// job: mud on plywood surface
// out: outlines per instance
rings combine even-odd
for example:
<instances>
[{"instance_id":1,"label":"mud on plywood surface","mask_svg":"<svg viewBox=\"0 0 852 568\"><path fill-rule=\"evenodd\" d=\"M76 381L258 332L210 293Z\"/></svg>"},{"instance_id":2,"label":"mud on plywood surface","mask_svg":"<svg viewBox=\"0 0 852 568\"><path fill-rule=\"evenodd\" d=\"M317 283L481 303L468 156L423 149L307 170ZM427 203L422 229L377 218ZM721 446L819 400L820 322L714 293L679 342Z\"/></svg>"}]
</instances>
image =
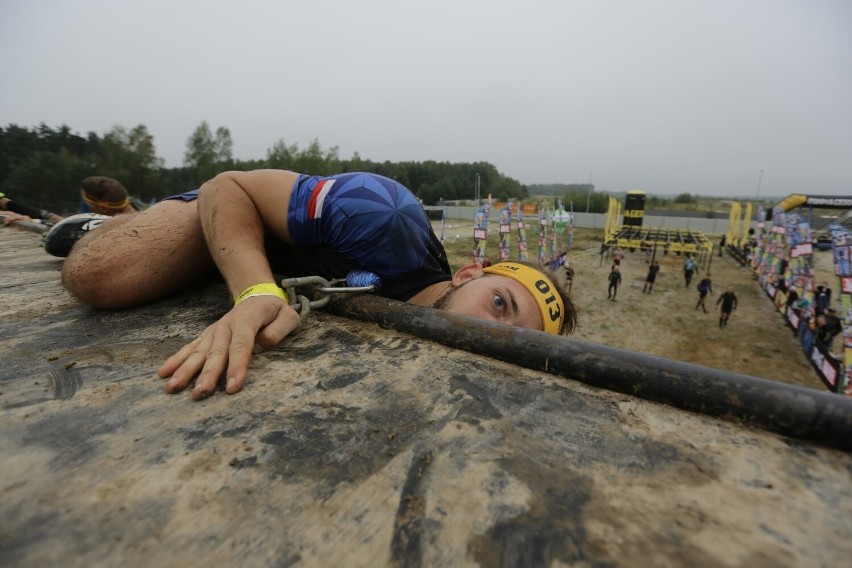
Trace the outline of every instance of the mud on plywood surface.
<instances>
[{"instance_id":1,"label":"mud on plywood surface","mask_svg":"<svg viewBox=\"0 0 852 568\"><path fill-rule=\"evenodd\" d=\"M829 565L848 560L852 549L852 455L601 390L322 313L275 350L255 357L245 392L192 402L187 394L166 396L154 371L164 359L229 308L225 287L214 281L149 306L118 312L92 310L71 299L58 285L58 262L32 246L33 235L0 229L3 303L0 307L0 452L4 456L0 470L0 564L14 566L200 565L211 562L245 565L450 566L538 565L773 566Z\"/></svg>"}]
</instances>

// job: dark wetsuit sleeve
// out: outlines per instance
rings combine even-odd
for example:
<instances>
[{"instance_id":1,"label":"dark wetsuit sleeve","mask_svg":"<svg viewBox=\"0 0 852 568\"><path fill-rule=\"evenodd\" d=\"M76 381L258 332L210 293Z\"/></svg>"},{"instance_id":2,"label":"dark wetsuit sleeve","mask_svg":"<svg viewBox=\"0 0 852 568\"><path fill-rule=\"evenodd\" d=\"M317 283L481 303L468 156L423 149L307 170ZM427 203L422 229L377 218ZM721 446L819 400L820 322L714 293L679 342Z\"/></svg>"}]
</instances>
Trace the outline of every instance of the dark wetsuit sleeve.
<instances>
[{"instance_id":1,"label":"dark wetsuit sleeve","mask_svg":"<svg viewBox=\"0 0 852 568\"><path fill-rule=\"evenodd\" d=\"M9 211L34 218L39 219L47 219L51 213L47 210L34 208L11 200L9 200L6 207Z\"/></svg>"}]
</instances>

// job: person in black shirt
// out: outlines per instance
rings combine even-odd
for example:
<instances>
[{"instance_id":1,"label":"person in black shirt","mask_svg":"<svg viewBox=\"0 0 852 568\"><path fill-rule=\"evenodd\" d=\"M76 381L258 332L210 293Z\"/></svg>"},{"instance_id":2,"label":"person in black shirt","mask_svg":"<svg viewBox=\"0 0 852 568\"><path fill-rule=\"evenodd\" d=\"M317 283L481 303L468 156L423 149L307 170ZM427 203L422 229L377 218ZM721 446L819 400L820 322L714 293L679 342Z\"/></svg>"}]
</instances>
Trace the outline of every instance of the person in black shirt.
<instances>
[{"instance_id":1,"label":"person in black shirt","mask_svg":"<svg viewBox=\"0 0 852 568\"><path fill-rule=\"evenodd\" d=\"M651 293L657 275L660 269L659 262L655 261L649 268L643 288L643 293Z\"/></svg>"},{"instance_id":2,"label":"person in black shirt","mask_svg":"<svg viewBox=\"0 0 852 568\"><path fill-rule=\"evenodd\" d=\"M708 293L712 294L712 284L711 275L708 273L705 278L700 281L697 287L699 294L699 298L697 303L695 307L696 311L700 306L705 313L707 313L705 303L706 297Z\"/></svg>"},{"instance_id":3,"label":"person in black shirt","mask_svg":"<svg viewBox=\"0 0 852 568\"><path fill-rule=\"evenodd\" d=\"M617 289L621 282L622 277L618 265L613 265L612 269L608 277L609 286L608 287L608 299L610 299L615 302L616 300Z\"/></svg>"},{"instance_id":4,"label":"person in black shirt","mask_svg":"<svg viewBox=\"0 0 852 568\"><path fill-rule=\"evenodd\" d=\"M791 308L795 310L797 309L797 303L799 299L798 291L794 288L790 288L787 294L786 303L786 308Z\"/></svg>"},{"instance_id":5,"label":"person in black shirt","mask_svg":"<svg viewBox=\"0 0 852 568\"><path fill-rule=\"evenodd\" d=\"M818 316L825 313L828 308L831 304L831 295L832 291L827 282L825 282L817 286L815 296L815 314Z\"/></svg>"},{"instance_id":6,"label":"person in black shirt","mask_svg":"<svg viewBox=\"0 0 852 568\"><path fill-rule=\"evenodd\" d=\"M728 286L726 290L719 298L716 303L716 305L722 304L721 305L719 324L720 328L727 326L727 323L732 311L736 310L737 306L737 299L732 286Z\"/></svg>"},{"instance_id":7,"label":"person in black shirt","mask_svg":"<svg viewBox=\"0 0 852 568\"><path fill-rule=\"evenodd\" d=\"M826 348L830 350L834 339L842 330L842 324L834 309L828 308L818 319L821 323L817 330L817 338Z\"/></svg>"}]
</instances>

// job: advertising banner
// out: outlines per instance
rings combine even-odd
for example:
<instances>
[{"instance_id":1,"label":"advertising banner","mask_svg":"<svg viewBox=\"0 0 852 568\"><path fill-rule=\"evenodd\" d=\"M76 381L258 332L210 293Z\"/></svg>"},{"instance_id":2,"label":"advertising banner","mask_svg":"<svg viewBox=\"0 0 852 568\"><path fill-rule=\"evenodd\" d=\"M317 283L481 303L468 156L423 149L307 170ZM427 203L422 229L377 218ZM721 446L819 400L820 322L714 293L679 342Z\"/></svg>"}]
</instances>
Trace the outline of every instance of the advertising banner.
<instances>
[{"instance_id":1,"label":"advertising banner","mask_svg":"<svg viewBox=\"0 0 852 568\"><path fill-rule=\"evenodd\" d=\"M479 208L475 214L474 219L474 226L473 237L474 243L473 258L474 262L483 265L485 261L485 252L487 241L488 222L489 210L489 205L486 203Z\"/></svg>"},{"instance_id":2,"label":"advertising banner","mask_svg":"<svg viewBox=\"0 0 852 568\"><path fill-rule=\"evenodd\" d=\"M829 228L831 233L834 264L834 270L839 282L839 289L838 293L839 301L835 303L839 308L838 316L841 321L842 330L841 334L843 345L843 361L845 369L842 378L842 384L837 385L838 392L843 386L852 385L852 357L852 266L850 266L850 253L852 253L852 235L847 228L841 225L832 224Z\"/></svg>"},{"instance_id":3,"label":"advertising banner","mask_svg":"<svg viewBox=\"0 0 852 568\"><path fill-rule=\"evenodd\" d=\"M834 392L841 392L848 381L852 364L852 264L849 257L852 252L852 235L843 226L832 226L834 270L840 282L839 302L826 302L832 296L827 282L817 286L815 281L813 251L813 235L809 223L801 220L797 214L786 212L776 206L771 222L760 228L756 241L757 247L753 254L752 264L761 286L795 332L809 361L828 389ZM838 303L841 307L839 316L833 308ZM835 337L842 333L842 343Z\"/></svg>"},{"instance_id":4,"label":"advertising banner","mask_svg":"<svg viewBox=\"0 0 852 568\"><path fill-rule=\"evenodd\" d=\"M502 208L501 213L499 232L500 233L499 256L500 260L508 260L510 257L510 243L511 221L512 217L511 210L511 201Z\"/></svg>"}]
</instances>

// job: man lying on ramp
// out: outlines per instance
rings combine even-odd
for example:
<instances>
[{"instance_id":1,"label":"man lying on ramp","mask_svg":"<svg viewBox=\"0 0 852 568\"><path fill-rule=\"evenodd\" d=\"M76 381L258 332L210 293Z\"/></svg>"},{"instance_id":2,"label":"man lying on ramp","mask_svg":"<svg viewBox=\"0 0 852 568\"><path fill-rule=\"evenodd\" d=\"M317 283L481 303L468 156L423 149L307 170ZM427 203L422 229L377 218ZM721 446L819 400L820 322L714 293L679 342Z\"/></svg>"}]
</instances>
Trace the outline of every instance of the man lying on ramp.
<instances>
[{"instance_id":1,"label":"man lying on ramp","mask_svg":"<svg viewBox=\"0 0 852 568\"><path fill-rule=\"evenodd\" d=\"M217 267L235 300L234 308L168 359L158 371L169 393L181 392L195 379L192 395L195 400L211 395L224 375L226 392L233 395L243 387L251 355L270 349L299 327L300 319L272 274L321 276L328 279L345 277L353 269L375 273L381 280L380 295L418 305L445 309L456 313L555 334L570 333L576 324L576 310L564 290L544 267L515 261L501 262L486 268L473 264L451 273L445 252L417 198L408 189L393 180L369 173L349 173L322 178L281 170L222 173L193 191L161 201L144 212L124 214L93 225L91 215L74 216L56 225L46 237L46 246L68 234L79 235L82 227L91 227L71 249L62 269L63 286L82 301L104 309L125 308L156 300Z\"/></svg>"}]
</instances>

